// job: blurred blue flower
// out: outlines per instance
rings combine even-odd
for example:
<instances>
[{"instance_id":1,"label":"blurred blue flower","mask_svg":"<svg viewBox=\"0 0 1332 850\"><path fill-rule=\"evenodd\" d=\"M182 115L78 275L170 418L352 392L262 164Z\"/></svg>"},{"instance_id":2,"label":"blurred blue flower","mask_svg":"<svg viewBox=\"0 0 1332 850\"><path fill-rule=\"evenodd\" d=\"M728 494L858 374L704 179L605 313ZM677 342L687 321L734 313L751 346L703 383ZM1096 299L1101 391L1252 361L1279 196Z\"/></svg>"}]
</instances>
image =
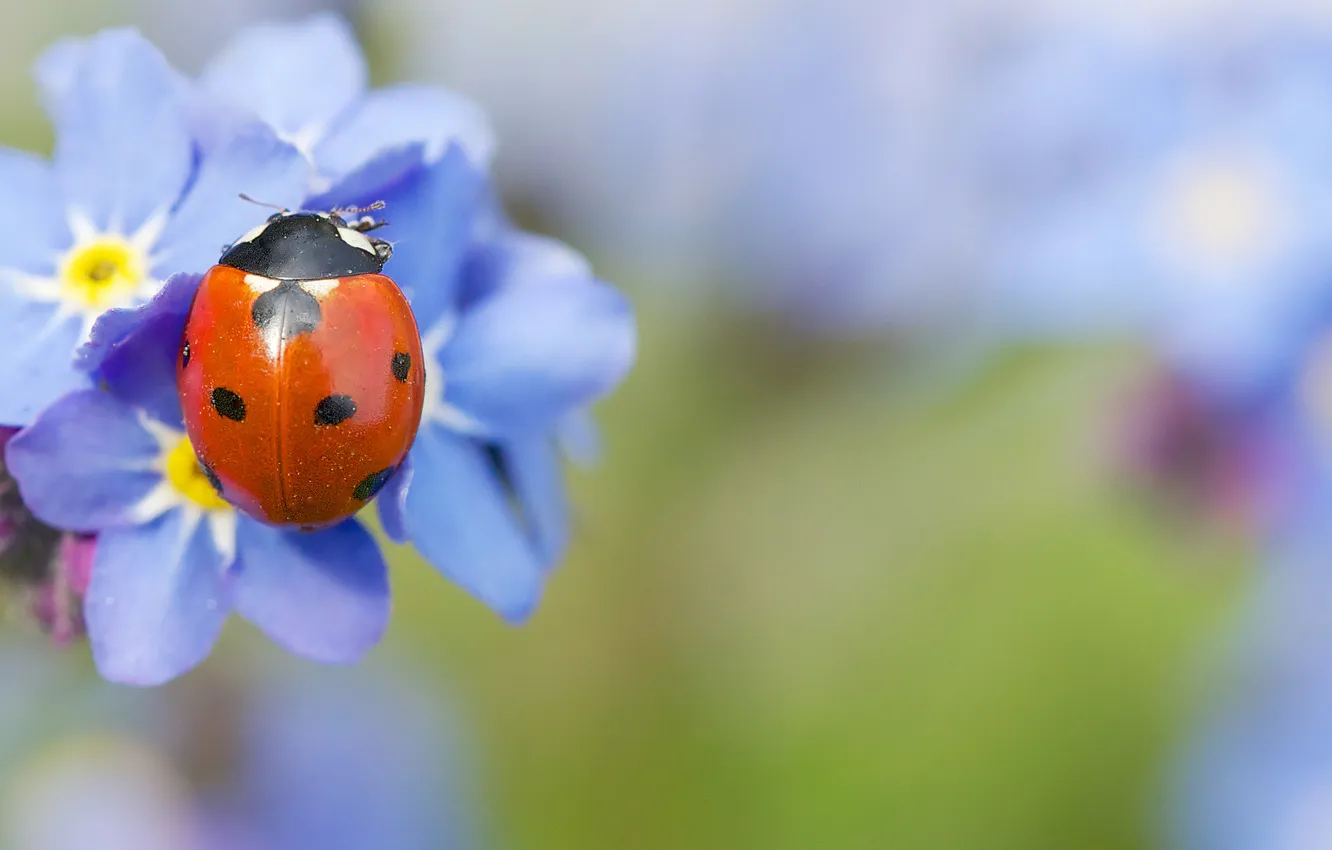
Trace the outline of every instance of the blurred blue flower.
<instances>
[{"instance_id":1,"label":"blurred blue flower","mask_svg":"<svg viewBox=\"0 0 1332 850\"><path fill-rule=\"evenodd\" d=\"M1201 40L1195 48L1151 53L1105 46L1105 39L1057 31L1045 45L1030 45L985 72L985 83L975 88L979 169L1003 189L990 195L995 223L992 298L986 305L994 321L1025 332L1108 330L1147 336L1173 366L1216 392L1240 395L1258 392L1283 364L1289 325L1324 296L1332 263L1332 159L1332 44L1305 32L1262 28L1224 38ZM1043 168L1032 168L1041 155L1053 152Z\"/></svg>"},{"instance_id":2,"label":"blurred blue flower","mask_svg":"<svg viewBox=\"0 0 1332 850\"><path fill-rule=\"evenodd\" d=\"M94 659L106 678L133 684L159 684L198 664L208 653L232 608L293 653L328 663L351 663L377 642L386 626L389 607L386 567L373 537L354 519L315 534L284 531L250 520L219 498L183 430L174 381L174 365L184 323L199 277L179 274L150 303L130 311L113 311L100 319L82 363L102 387L65 394L8 443L7 463L34 515L53 526L99 534L84 611Z\"/></svg>"},{"instance_id":3,"label":"blurred blue flower","mask_svg":"<svg viewBox=\"0 0 1332 850\"><path fill-rule=\"evenodd\" d=\"M484 180L456 145L437 161L419 160L395 183L361 196L358 175L311 204L320 207L359 205L379 198L388 201L386 237L396 242L394 256L386 268L411 299L427 359L426 402L420 431L405 467L382 492L377 502L385 529L397 540L409 539L432 565L510 620L524 620L536 606L547 571L562 554L567 533L557 441L571 420L623 380L635 356L635 326L631 306L617 290L593 277L585 259L560 243L514 230L500 214Z\"/></svg>"},{"instance_id":4,"label":"blurred blue flower","mask_svg":"<svg viewBox=\"0 0 1332 850\"><path fill-rule=\"evenodd\" d=\"M122 689L113 692L49 674L60 666L52 659L41 665L12 650L0 663L7 682L20 686L0 736L0 758L9 780L0 791L0 845L10 850L361 850L377 846L408 850L453 850L474 845L467 802L453 778L465 768L439 698L400 674L383 670L321 675L318 670L269 667L239 677L197 680L150 703ZM53 699L64 707L51 722Z\"/></svg>"},{"instance_id":5,"label":"blurred blue flower","mask_svg":"<svg viewBox=\"0 0 1332 850\"><path fill-rule=\"evenodd\" d=\"M253 217L253 207L237 198L241 191L282 204L296 204L308 180L308 165L296 150L258 122L236 123L201 157L190 135L190 88L153 47L132 31L114 30L87 39L58 42L35 65L38 84L57 133L52 161L10 149L0 150L0 231L0 335L11 342L0 362L0 424L25 425L43 408L68 391L91 387L90 376L74 368L73 354L104 310L141 304L157 292L168 275L180 271L202 272L216 260L218 247L236 236Z\"/></svg>"},{"instance_id":6,"label":"blurred blue flower","mask_svg":"<svg viewBox=\"0 0 1332 850\"><path fill-rule=\"evenodd\" d=\"M234 133L231 122L261 119L275 129L280 138L296 147L314 166L312 189L320 192L374 158L379 153L411 143L422 143L427 162L441 158L450 143L458 143L477 167L487 166L495 143L489 125L477 106L452 92L436 87L403 83L367 92L367 69L353 33L341 17L323 13L296 23L259 24L245 29L206 66L199 79L200 99L195 105L195 125L206 148ZM268 203L282 203L274 198L260 198Z\"/></svg>"},{"instance_id":7,"label":"blurred blue flower","mask_svg":"<svg viewBox=\"0 0 1332 850\"><path fill-rule=\"evenodd\" d=\"M435 24L402 33L410 66L465 86L483 99L505 138L505 187L615 264L629 266L673 296L714 309L717 303L772 317L790 327L837 334L913 328L953 316L977 255L976 207L954 159L960 138L950 129L950 86L988 17L961 3L786 0L760 4L695 2L632 4L612 10L584 2L558 8L532 0L419 9Z\"/></svg>"},{"instance_id":8,"label":"blurred blue flower","mask_svg":"<svg viewBox=\"0 0 1332 850\"><path fill-rule=\"evenodd\" d=\"M1267 560L1255 598L1250 601L1238 631L1228 638L1222 658L1223 688L1182 755L1170 801L1174 848L1186 850L1316 850L1332 843L1332 685L1332 620L1326 615L1332 603L1332 575L1326 570L1327 553L1332 546L1331 499L1311 500L1311 509L1295 520Z\"/></svg>"}]
</instances>

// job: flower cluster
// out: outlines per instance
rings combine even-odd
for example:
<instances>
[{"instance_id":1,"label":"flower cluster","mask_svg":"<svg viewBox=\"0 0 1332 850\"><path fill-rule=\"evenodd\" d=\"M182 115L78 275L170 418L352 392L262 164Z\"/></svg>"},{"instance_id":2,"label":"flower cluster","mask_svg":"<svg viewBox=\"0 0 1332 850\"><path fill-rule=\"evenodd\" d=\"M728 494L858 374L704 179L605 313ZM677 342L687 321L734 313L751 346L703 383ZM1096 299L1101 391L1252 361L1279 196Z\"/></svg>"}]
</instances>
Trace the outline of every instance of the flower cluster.
<instances>
[{"instance_id":1,"label":"flower cluster","mask_svg":"<svg viewBox=\"0 0 1332 850\"><path fill-rule=\"evenodd\" d=\"M429 563L513 622L533 611L547 572L562 554L566 530L557 435L623 379L635 355L632 309L617 291L593 277L585 261L564 245L516 231L502 214L488 181L491 133L476 108L446 91L410 85L367 91L365 64L346 25L326 15L302 23L260 26L243 33L195 79L184 78L135 32L115 31L57 45L39 60L36 74L58 135L51 162L13 151L0 152L0 191L8 194L0 256L0 323L11 344L0 364L0 423L23 428L8 444L6 459L28 509L50 527L97 536L83 612L95 660L107 678L141 685L168 680L204 659L232 609L295 654L330 663L353 662L380 638L389 614L387 571L375 540L356 518L319 532L299 532L263 525L219 499L184 432L174 373L184 324L198 282L223 247L268 216L242 195L290 209L331 210L384 202L390 220L381 233L396 249L386 269L411 301L426 352L426 400L421 428L410 456L378 496L381 524L392 539L412 542Z\"/></svg>"}]
</instances>

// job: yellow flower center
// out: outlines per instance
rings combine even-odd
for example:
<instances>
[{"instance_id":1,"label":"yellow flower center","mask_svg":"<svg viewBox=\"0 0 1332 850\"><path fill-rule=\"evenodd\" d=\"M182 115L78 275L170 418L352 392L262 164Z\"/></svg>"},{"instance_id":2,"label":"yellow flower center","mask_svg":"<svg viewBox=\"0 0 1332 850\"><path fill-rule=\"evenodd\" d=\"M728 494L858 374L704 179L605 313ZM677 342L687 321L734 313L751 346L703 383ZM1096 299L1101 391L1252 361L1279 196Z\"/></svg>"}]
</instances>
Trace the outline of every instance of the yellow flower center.
<instances>
[{"instance_id":1,"label":"yellow flower center","mask_svg":"<svg viewBox=\"0 0 1332 850\"><path fill-rule=\"evenodd\" d=\"M177 491L206 511L228 510L232 507L220 497L202 466L188 437L182 437L166 456L165 471L168 479Z\"/></svg>"},{"instance_id":2,"label":"yellow flower center","mask_svg":"<svg viewBox=\"0 0 1332 850\"><path fill-rule=\"evenodd\" d=\"M141 251L122 238L102 236L93 241L77 245L67 253L61 264L59 274L67 299L94 309L100 310L132 303L136 293L146 277L146 259Z\"/></svg>"}]
</instances>

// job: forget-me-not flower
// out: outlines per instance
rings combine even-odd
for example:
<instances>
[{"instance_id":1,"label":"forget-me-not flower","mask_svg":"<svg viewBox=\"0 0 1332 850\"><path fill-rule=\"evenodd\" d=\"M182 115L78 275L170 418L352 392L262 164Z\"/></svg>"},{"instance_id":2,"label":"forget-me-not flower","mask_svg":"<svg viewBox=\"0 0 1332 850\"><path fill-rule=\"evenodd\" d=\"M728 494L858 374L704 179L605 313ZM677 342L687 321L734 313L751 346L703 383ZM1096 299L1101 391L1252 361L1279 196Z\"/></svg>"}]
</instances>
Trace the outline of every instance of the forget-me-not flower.
<instances>
[{"instance_id":1,"label":"forget-me-not flower","mask_svg":"<svg viewBox=\"0 0 1332 850\"><path fill-rule=\"evenodd\" d=\"M377 500L386 530L397 539L410 539L427 561L510 620L524 619L537 604L546 573L562 551L567 530L556 441L569 420L620 383L633 362L637 338L631 306L617 290L594 277L585 260L563 244L515 230L498 212L488 186L458 146L453 146L439 161L421 161L378 195L387 202L385 237L396 242L395 255L386 269L409 295L422 335L426 365L426 399L421 427L407 463ZM317 206L364 204L372 197L335 191Z\"/></svg>"},{"instance_id":2,"label":"forget-me-not flower","mask_svg":"<svg viewBox=\"0 0 1332 850\"><path fill-rule=\"evenodd\" d=\"M206 656L233 608L294 654L332 663L351 663L377 641L386 626L389 605L386 567L373 537L354 519L320 532L304 533L270 527L240 514L216 494L184 433L174 378L175 363L186 316L199 276L176 275L153 301L134 310L110 312L99 322L83 364L102 387L65 394L9 443L6 458L25 500L37 517L56 527L99 534L84 611L95 662L106 678L139 685L163 682L194 666Z\"/></svg>"},{"instance_id":3,"label":"forget-me-not flower","mask_svg":"<svg viewBox=\"0 0 1332 850\"><path fill-rule=\"evenodd\" d=\"M296 148L280 140L261 121L235 122L210 150L201 152L191 132L192 97L189 83L169 66L157 50L131 30L111 30L87 39L59 42L38 60L36 74L45 105L55 124L56 144L51 161L16 150L0 150L0 290L0 333L9 343L0 362L0 424L19 426L29 424L40 410L65 393L91 386L89 375L74 368L74 353L103 311L146 302L174 272L203 272L216 260L219 247L243 232L255 209L237 196L243 192L279 204L296 205L309 181L309 165Z\"/></svg>"},{"instance_id":4,"label":"forget-me-not flower","mask_svg":"<svg viewBox=\"0 0 1332 850\"><path fill-rule=\"evenodd\" d=\"M990 72L977 90L977 165L987 174L1013 174L992 198L995 231L988 316L1024 330L1109 329L1150 340L1168 362L1216 392L1240 395L1257 391L1281 365L1288 325L1323 297L1332 263L1332 119L1332 64L1326 38L1294 30L1260 29L1228 39L1191 43L1194 49L1171 52L1106 48L1100 37L1077 38L1062 29ZM1033 170L1034 153L1064 153L1069 159L1045 156L1045 169Z\"/></svg>"}]
</instances>

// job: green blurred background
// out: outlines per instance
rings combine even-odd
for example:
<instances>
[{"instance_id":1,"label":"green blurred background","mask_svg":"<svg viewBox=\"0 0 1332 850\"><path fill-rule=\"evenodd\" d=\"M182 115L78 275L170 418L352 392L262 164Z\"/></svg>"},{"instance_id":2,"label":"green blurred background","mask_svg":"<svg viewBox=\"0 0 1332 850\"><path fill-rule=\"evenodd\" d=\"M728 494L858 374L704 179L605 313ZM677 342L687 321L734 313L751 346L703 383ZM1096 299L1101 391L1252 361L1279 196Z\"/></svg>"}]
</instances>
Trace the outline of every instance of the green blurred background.
<instances>
[{"instance_id":1,"label":"green blurred background","mask_svg":"<svg viewBox=\"0 0 1332 850\"><path fill-rule=\"evenodd\" d=\"M940 397L922 400L915 381L875 362L799 376L755 371L723 346L699 346L700 329L675 322L646 297L640 299L643 345L638 371L602 412L608 451L602 468L575 478L580 539L531 625L510 631L407 554L397 560L398 611L390 644L452 681L468 699L465 712L487 758L484 795L497 831L515 847L756 848L1136 848L1157 846L1157 815L1165 772L1197 698L1199 662L1238 595L1243 557L1228 542L1163 524L1108 477L1101 445L1113 392L1140 365L1127 352L1027 352L987 367ZM735 340L734 327L701 335Z\"/></svg>"}]
</instances>

